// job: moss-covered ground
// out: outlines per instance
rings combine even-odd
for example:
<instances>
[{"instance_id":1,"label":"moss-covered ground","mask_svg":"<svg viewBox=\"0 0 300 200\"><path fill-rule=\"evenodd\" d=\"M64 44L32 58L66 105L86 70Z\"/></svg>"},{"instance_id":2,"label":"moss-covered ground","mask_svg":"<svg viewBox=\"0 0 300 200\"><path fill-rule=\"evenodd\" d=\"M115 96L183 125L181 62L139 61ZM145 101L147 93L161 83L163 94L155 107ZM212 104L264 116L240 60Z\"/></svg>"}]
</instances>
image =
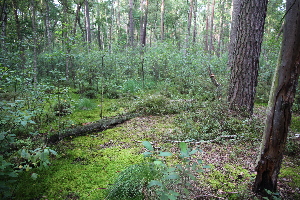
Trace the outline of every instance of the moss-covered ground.
<instances>
[{"instance_id":1,"label":"moss-covered ground","mask_svg":"<svg viewBox=\"0 0 300 200\"><path fill-rule=\"evenodd\" d=\"M169 111L165 109L163 113L159 113L159 106L167 106L160 98L158 102L151 100L149 107L137 110L147 110L146 115L132 119L111 129L101 132L75 138L67 138L52 146L58 153L58 157L53 157L51 166L45 169L34 169L21 174L15 186L15 199L25 200L34 199L44 200L67 199L102 200L107 196L107 189L121 171L131 165L143 162L142 154L145 150L140 141L151 141L155 147L171 152L178 152L177 139L193 139L195 135L200 142L201 135L207 135L208 131L213 131L211 139L205 136L205 140L213 139L225 135L237 135L235 138L216 140L212 142L206 142L195 144L191 143L190 147L198 147L204 151L196 156L212 167L197 175L197 181L193 183L194 188L189 199L257 199L250 189L255 176L255 162L263 129L264 109L261 105L255 108L256 112L252 121L238 118L234 120L220 117L222 110L216 111L210 115L206 114L213 106L199 106L196 101L194 107L189 104L188 111L184 109L179 112L181 106L187 108L187 102L167 103ZM82 107L68 116L62 118L70 124L85 124L99 119L100 105L102 105L102 116L113 116L127 111L132 106L139 106L137 102L106 99L102 104L98 99L88 103L93 104L90 108ZM281 196L285 199L295 199L300 198L300 166L299 155L290 156L286 155L282 167L278 185ZM299 133L299 117L294 117L291 127L293 134ZM155 109L155 115L151 115L151 106L156 103L161 103ZM32 180L29 175L34 172L40 174L36 180ZM174 112L170 112L170 105L174 108ZM215 116L215 118L205 119L209 116ZM145 100L140 105L146 106Z\"/></svg>"}]
</instances>

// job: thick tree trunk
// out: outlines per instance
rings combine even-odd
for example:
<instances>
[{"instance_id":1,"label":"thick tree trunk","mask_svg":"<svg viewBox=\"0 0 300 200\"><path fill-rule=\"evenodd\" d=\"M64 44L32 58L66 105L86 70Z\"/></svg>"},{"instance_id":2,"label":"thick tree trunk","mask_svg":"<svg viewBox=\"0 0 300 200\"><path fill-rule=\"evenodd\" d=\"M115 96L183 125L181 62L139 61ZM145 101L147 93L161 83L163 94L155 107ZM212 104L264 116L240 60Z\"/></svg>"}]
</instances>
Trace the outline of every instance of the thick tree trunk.
<instances>
[{"instance_id":1,"label":"thick tree trunk","mask_svg":"<svg viewBox=\"0 0 300 200\"><path fill-rule=\"evenodd\" d=\"M291 120L291 110L295 95L300 71L300 0L287 0L285 23L281 51L279 58L279 62L274 76L271 94L270 95L267 120L260 152L258 163L256 168L257 174L253 189L254 192L266 195L265 189L275 192L277 188L277 180L281 165L289 127Z\"/></svg>"},{"instance_id":2,"label":"thick tree trunk","mask_svg":"<svg viewBox=\"0 0 300 200\"><path fill-rule=\"evenodd\" d=\"M231 71L228 99L229 103L231 109L248 115L252 115L253 111L255 93L256 93L257 80L259 64L259 59L263 34L268 0L255 1L255 0L242 0L233 6L238 6L238 8L233 8L234 11L238 10L238 16L233 16L232 38L232 45L229 51L229 67Z\"/></svg>"}]
</instances>

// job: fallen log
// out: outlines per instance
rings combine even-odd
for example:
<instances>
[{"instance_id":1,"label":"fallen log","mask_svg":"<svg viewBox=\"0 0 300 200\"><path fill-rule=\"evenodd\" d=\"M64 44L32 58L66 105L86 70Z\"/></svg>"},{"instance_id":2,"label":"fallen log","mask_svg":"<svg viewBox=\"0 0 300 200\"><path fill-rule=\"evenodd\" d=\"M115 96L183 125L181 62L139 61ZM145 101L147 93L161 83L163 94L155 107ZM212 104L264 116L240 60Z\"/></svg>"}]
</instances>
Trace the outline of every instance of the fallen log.
<instances>
[{"instance_id":1,"label":"fallen log","mask_svg":"<svg viewBox=\"0 0 300 200\"><path fill-rule=\"evenodd\" d=\"M105 118L95 122L82 126L77 126L77 127L64 130L55 133L46 138L46 144L53 144L67 137L73 136L74 137L79 136L86 135L91 133L100 132L113 127L126 121L136 117L139 115L135 113L129 113L127 114L118 116L110 118Z\"/></svg>"}]
</instances>

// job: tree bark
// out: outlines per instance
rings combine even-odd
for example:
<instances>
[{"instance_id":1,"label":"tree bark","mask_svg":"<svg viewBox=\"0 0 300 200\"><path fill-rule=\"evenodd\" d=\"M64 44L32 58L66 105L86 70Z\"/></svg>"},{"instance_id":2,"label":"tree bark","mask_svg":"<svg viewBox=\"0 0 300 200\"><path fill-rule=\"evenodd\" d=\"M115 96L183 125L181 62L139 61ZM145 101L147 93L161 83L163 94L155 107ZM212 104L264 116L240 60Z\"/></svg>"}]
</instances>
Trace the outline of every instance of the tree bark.
<instances>
[{"instance_id":1,"label":"tree bark","mask_svg":"<svg viewBox=\"0 0 300 200\"><path fill-rule=\"evenodd\" d=\"M88 48L88 50L90 49L91 37L90 21L89 6L88 0L85 0L85 13L86 29L86 40Z\"/></svg>"},{"instance_id":2,"label":"tree bark","mask_svg":"<svg viewBox=\"0 0 300 200\"><path fill-rule=\"evenodd\" d=\"M267 119L262 143L260 148L260 152L256 169L257 174L253 188L253 191L267 196L265 189L276 193L277 185L277 180L281 165L285 146L287 139L288 130L291 120L291 110L295 95L300 71L300 0L287 0L286 5L287 13L285 19L285 23L283 33L283 40L279 60L276 71L274 75L273 83L269 101Z\"/></svg>"},{"instance_id":3,"label":"tree bark","mask_svg":"<svg viewBox=\"0 0 300 200\"><path fill-rule=\"evenodd\" d=\"M214 21L215 5L215 0L212 0L211 10L210 21L210 33L209 48L209 52L213 53L214 49L213 39L214 37L213 38L214 28Z\"/></svg>"},{"instance_id":4,"label":"tree bark","mask_svg":"<svg viewBox=\"0 0 300 200\"><path fill-rule=\"evenodd\" d=\"M31 0L32 14L32 22L33 38L33 67L34 73L33 77L34 81L34 86L36 89L37 83L37 42L36 25L36 8L35 1L33 0Z\"/></svg>"},{"instance_id":5,"label":"tree bark","mask_svg":"<svg viewBox=\"0 0 300 200\"><path fill-rule=\"evenodd\" d=\"M259 58L261 50L261 45L262 41L268 0L255 1L255 0L242 0L238 2L234 1L234 6L238 6L238 8L233 8L234 11L240 11L234 13L233 20L234 24L232 26L232 37L233 41L231 41L232 45L229 51L229 67L231 71L228 99L229 105L232 110L251 116L253 112L254 100L256 91L259 62Z\"/></svg>"},{"instance_id":6,"label":"tree bark","mask_svg":"<svg viewBox=\"0 0 300 200\"><path fill-rule=\"evenodd\" d=\"M161 34L160 38L163 42L164 38L165 32L164 20L165 12L165 0L161 0L161 15L160 19L161 17L160 30L160 34L161 32L160 36Z\"/></svg>"},{"instance_id":7,"label":"tree bark","mask_svg":"<svg viewBox=\"0 0 300 200\"><path fill-rule=\"evenodd\" d=\"M141 5L141 10L144 10L144 14L141 18L140 36L140 39L142 47L144 47L146 44L146 36L147 30L148 14L148 0L142 0Z\"/></svg>"},{"instance_id":8,"label":"tree bark","mask_svg":"<svg viewBox=\"0 0 300 200\"><path fill-rule=\"evenodd\" d=\"M134 25L133 10L133 0L129 0L129 27L128 25L129 32L128 30L129 34L129 44L132 48L134 44Z\"/></svg>"}]
</instances>

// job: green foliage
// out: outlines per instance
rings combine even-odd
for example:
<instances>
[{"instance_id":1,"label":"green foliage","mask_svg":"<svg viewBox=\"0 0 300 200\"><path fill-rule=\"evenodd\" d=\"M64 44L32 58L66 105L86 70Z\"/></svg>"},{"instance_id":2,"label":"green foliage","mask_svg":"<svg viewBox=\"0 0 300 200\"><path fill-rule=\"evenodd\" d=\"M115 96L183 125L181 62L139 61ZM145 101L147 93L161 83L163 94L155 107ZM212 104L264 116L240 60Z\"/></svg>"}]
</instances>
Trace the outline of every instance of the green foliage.
<instances>
[{"instance_id":1,"label":"green foliage","mask_svg":"<svg viewBox=\"0 0 300 200\"><path fill-rule=\"evenodd\" d=\"M149 115L154 115L173 114L177 113L181 110L178 109L178 107L174 106L170 103L170 100L165 97L161 95L152 95L150 96L144 100L138 102L135 106L135 110L144 114Z\"/></svg>"},{"instance_id":2,"label":"green foliage","mask_svg":"<svg viewBox=\"0 0 300 200\"><path fill-rule=\"evenodd\" d=\"M85 98L81 99L79 101L75 106L76 109L83 110L91 110L95 108L97 107L95 106L97 106L95 102L94 102L89 99Z\"/></svg>"},{"instance_id":3,"label":"green foliage","mask_svg":"<svg viewBox=\"0 0 300 200\"><path fill-rule=\"evenodd\" d=\"M53 109L56 115L58 116L62 116L67 115L72 113L71 105L70 102L69 102L66 100L62 100L60 101L55 103L53 107Z\"/></svg>"},{"instance_id":4,"label":"green foliage","mask_svg":"<svg viewBox=\"0 0 300 200\"><path fill-rule=\"evenodd\" d=\"M219 170L212 166L212 170L208 173L208 178L205 179L205 182L216 191L220 190L226 194L226 198L231 199L245 199L247 196L242 192L236 192L239 191L247 191L247 185L241 183L246 180L254 178L253 177L252 173L251 175L248 170L244 169L240 166L230 164L226 164L222 167L222 171Z\"/></svg>"},{"instance_id":5,"label":"green foliage","mask_svg":"<svg viewBox=\"0 0 300 200\"><path fill-rule=\"evenodd\" d=\"M185 112L178 116L177 115L176 123L180 130L177 130L178 133L176 137L180 140L193 139L198 141L203 140L210 140L218 138L224 135L234 135L238 138L244 140L257 140L257 136L262 132L264 123L260 119L256 119L255 116L251 119L243 117L238 115L234 116L229 111L226 105L221 105L217 102L208 102L205 104L203 104L201 109L195 112Z\"/></svg>"},{"instance_id":6,"label":"green foliage","mask_svg":"<svg viewBox=\"0 0 300 200\"><path fill-rule=\"evenodd\" d=\"M147 185L152 180L161 179L162 173L160 167L151 163L143 163L141 164L131 165L119 174L113 185L109 189L109 193L106 199L113 200L139 200L144 199L144 193L148 190Z\"/></svg>"},{"instance_id":7,"label":"green foliage","mask_svg":"<svg viewBox=\"0 0 300 200\"><path fill-rule=\"evenodd\" d=\"M174 155L170 152L156 151L150 142L144 140L143 144L147 151L143 153L148 162L130 166L119 175L111 187L109 191L108 199L163 199L177 199L181 194L181 198L188 198L189 190L187 189L191 187L191 181L196 181L196 177L192 174L196 172L202 172L202 170L198 168L209 168L209 166L198 166L203 163L200 159L196 163L191 161L191 157L199 151L198 149L190 150L185 142L180 143L180 154L178 154L179 163L171 166L166 158Z\"/></svg>"}]
</instances>

